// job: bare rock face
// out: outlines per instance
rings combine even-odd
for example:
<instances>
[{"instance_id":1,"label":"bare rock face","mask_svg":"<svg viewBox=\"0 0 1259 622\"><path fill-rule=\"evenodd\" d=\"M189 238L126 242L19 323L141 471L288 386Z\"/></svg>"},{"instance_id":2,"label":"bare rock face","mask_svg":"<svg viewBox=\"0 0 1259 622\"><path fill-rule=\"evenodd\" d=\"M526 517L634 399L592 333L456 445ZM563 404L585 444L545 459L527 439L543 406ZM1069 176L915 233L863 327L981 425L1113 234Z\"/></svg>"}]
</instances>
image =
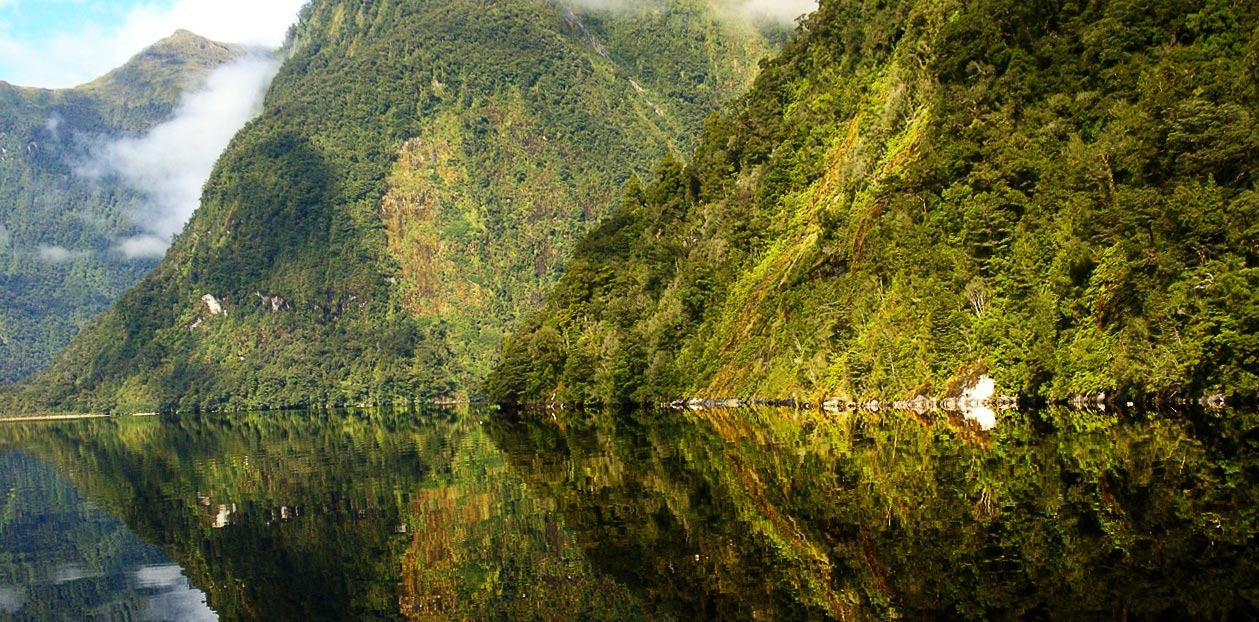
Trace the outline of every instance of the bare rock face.
<instances>
[{"instance_id":1,"label":"bare rock face","mask_svg":"<svg viewBox=\"0 0 1259 622\"><path fill-rule=\"evenodd\" d=\"M225 315L226 313L218 299L214 296L210 294L206 294L201 297L202 302L212 316Z\"/></svg>"}]
</instances>

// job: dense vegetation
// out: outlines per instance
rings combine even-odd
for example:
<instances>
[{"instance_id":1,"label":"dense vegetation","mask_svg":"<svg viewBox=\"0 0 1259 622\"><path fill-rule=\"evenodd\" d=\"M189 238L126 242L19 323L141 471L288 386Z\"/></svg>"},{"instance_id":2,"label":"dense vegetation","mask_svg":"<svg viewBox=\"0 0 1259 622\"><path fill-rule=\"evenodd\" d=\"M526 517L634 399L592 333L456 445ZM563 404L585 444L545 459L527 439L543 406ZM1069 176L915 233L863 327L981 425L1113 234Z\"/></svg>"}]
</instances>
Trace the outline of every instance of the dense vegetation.
<instances>
[{"instance_id":1,"label":"dense vegetation","mask_svg":"<svg viewBox=\"0 0 1259 622\"><path fill-rule=\"evenodd\" d=\"M242 48L215 43L181 31L143 51L124 66L95 81L73 89L54 91L16 87L0 81L0 381L9 381L31 373L46 364L90 318L105 310L114 299L156 265L155 258L128 258L115 248L118 240L142 232L131 218L142 198L114 179L90 179L73 172L93 140L139 135L168 118L183 92L196 85L213 67L244 55Z\"/></svg>"},{"instance_id":2,"label":"dense vegetation","mask_svg":"<svg viewBox=\"0 0 1259 622\"><path fill-rule=\"evenodd\" d=\"M743 89L767 45L764 35L746 25L722 20L707 1L678 0L640 11L582 14L545 0L421 2L313 1L305 10L285 50L287 58L267 97L264 113L240 133L215 167L199 210L158 268L82 334L48 370L20 392L18 408L183 411L413 400L467 394L495 361L506 327L527 310L535 310L575 241L615 204L615 194L627 178L667 154L687 151L704 117Z\"/></svg>"},{"instance_id":3,"label":"dense vegetation","mask_svg":"<svg viewBox=\"0 0 1259 622\"><path fill-rule=\"evenodd\" d=\"M1259 389L1259 195L1255 191L1259 104L1259 6L1213 0L1025 3L1007 0L887 1L825 0L731 114L712 119L690 164L666 160L648 184L629 183L620 210L583 241L545 312L532 317L510 342L489 386L498 401L644 401L695 394L717 397L895 397L956 391L956 379L987 370L1003 390L1053 398L1113 391L1167 394L1252 393Z\"/></svg>"}]
</instances>

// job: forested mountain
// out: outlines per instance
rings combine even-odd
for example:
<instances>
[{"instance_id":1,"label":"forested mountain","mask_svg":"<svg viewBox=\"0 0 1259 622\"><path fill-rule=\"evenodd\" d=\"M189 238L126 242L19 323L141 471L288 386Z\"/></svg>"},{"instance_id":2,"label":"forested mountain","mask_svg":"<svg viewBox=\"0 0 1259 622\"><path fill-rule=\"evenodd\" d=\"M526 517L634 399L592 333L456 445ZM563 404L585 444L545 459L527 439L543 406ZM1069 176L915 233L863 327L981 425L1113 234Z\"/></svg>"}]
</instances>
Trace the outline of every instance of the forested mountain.
<instances>
[{"instance_id":1,"label":"forested mountain","mask_svg":"<svg viewBox=\"0 0 1259 622\"><path fill-rule=\"evenodd\" d=\"M200 208L157 269L84 331L48 369L17 392L18 408L89 410L198 410L410 400L464 394L491 368L507 327L527 310L536 309L576 240L611 210L625 181L667 155L687 153L705 117L745 89L774 37L710 0L672 0L603 12L545 0L477 1L314 0L305 8L283 52L287 59L270 88L263 113L234 138L206 185Z\"/></svg>"},{"instance_id":2,"label":"forested mountain","mask_svg":"<svg viewBox=\"0 0 1259 622\"><path fill-rule=\"evenodd\" d=\"M987 371L1001 390L1050 397L1122 391L1170 394L1251 393L1259 389L1259 196L1254 192L1259 141L1259 5L1212 0L1041 2L1002 0L865 2L825 0L732 113L710 122L689 165L667 159L647 185L629 184L619 212L584 239L548 307L512 338L490 386L497 400L642 401L682 395L796 397L941 395L961 377Z\"/></svg>"},{"instance_id":3,"label":"forested mountain","mask_svg":"<svg viewBox=\"0 0 1259 622\"><path fill-rule=\"evenodd\" d=\"M138 136L170 117L182 94L195 87L213 68L241 57L247 51L239 47L212 42L182 30L148 48L121 67L95 81L73 89L51 90L16 87L0 81L0 381L12 380L36 370L51 359L83 325L157 264L154 258L126 256L115 248L118 240L141 232L131 216L142 197L115 178L93 178L75 173L92 140Z\"/></svg>"}]
</instances>

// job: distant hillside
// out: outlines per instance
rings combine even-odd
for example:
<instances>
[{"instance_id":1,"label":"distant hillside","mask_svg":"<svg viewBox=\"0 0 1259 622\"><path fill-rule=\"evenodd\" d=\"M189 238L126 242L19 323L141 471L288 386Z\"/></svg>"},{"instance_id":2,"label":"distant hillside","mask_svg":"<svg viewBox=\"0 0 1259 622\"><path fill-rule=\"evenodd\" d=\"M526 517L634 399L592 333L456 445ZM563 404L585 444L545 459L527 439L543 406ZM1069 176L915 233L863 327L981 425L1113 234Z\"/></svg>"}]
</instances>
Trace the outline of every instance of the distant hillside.
<instances>
[{"instance_id":1,"label":"distant hillside","mask_svg":"<svg viewBox=\"0 0 1259 622\"><path fill-rule=\"evenodd\" d=\"M893 397L956 392L960 379L987 371L1004 391L1054 397L1120 391L1194 395L1259 391L1259 196L1255 192L1259 143L1259 6L1222 2L946 2L825 0L778 59L770 63L735 112L712 121L691 164L664 161L650 185L628 187L620 211L584 239L548 306L512 339L490 386L498 400L641 401L696 394L717 397Z\"/></svg>"},{"instance_id":2,"label":"distant hillside","mask_svg":"<svg viewBox=\"0 0 1259 622\"><path fill-rule=\"evenodd\" d=\"M157 269L74 341L53 366L21 391L26 408L106 410L201 410L374 402L469 394L494 363L509 325L539 305L578 238L611 209L625 180L670 153L688 153L704 118L745 89L773 36L733 19L708 0L669 0L630 10L594 12L544 0L413 2L315 0L304 10L261 116L236 137L206 185L201 207Z\"/></svg>"},{"instance_id":3,"label":"distant hillside","mask_svg":"<svg viewBox=\"0 0 1259 622\"><path fill-rule=\"evenodd\" d=\"M123 66L95 81L73 89L49 90L16 87L0 81L0 381L12 380L32 372L48 362L90 318L104 310L122 292L155 266L155 259L129 259L112 250L116 240L139 232L128 216L141 198L114 180L90 180L74 173L75 162L83 158L86 139L139 135L168 118L185 91L198 85L211 69L244 55L243 48L212 42L182 30L143 51Z\"/></svg>"}]
</instances>

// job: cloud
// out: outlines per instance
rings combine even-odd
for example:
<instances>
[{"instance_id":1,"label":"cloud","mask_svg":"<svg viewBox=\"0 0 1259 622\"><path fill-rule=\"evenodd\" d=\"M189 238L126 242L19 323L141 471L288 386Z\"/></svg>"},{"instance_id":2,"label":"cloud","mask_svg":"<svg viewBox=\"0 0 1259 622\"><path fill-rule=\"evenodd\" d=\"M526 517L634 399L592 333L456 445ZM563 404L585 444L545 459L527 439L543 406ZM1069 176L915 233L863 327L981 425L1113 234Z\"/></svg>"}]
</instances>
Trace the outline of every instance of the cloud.
<instances>
[{"instance_id":1,"label":"cloud","mask_svg":"<svg viewBox=\"0 0 1259 622\"><path fill-rule=\"evenodd\" d=\"M734 9L744 16L753 20L792 24L801 16L815 11L818 7L817 0L735 0L732 4Z\"/></svg>"},{"instance_id":2,"label":"cloud","mask_svg":"<svg viewBox=\"0 0 1259 622\"><path fill-rule=\"evenodd\" d=\"M21 610L25 603L25 594L19 588L7 586L0 586L0 612L11 615L16 613Z\"/></svg>"},{"instance_id":3,"label":"cloud","mask_svg":"<svg viewBox=\"0 0 1259 622\"><path fill-rule=\"evenodd\" d=\"M717 0L718 9L727 15L759 22L770 22L791 25L799 16L815 11L817 7L817 0ZM567 0L576 9L595 11L621 11L653 8L661 5L661 0Z\"/></svg>"},{"instance_id":4,"label":"cloud","mask_svg":"<svg viewBox=\"0 0 1259 622\"><path fill-rule=\"evenodd\" d=\"M129 259L160 258L164 255L170 243L169 239L153 235L140 235L120 240L114 248Z\"/></svg>"},{"instance_id":5,"label":"cloud","mask_svg":"<svg viewBox=\"0 0 1259 622\"><path fill-rule=\"evenodd\" d=\"M120 241L117 249L129 257L159 257L198 206L202 189L215 163L236 132L259 112L266 89L278 69L278 61L269 57L250 57L213 71L201 89L184 96L172 119L155 127L145 136L103 142L89 148L90 157L76 166L76 173L89 178L115 177L144 197L143 205L131 217L144 231L143 235Z\"/></svg>"},{"instance_id":6,"label":"cloud","mask_svg":"<svg viewBox=\"0 0 1259 622\"><path fill-rule=\"evenodd\" d=\"M36 251L38 257L42 261L55 264L64 263L79 258L87 256L88 253L81 251L72 251L61 246L49 245L40 245Z\"/></svg>"},{"instance_id":7,"label":"cloud","mask_svg":"<svg viewBox=\"0 0 1259 622\"><path fill-rule=\"evenodd\" d=\"M144 48L182 28L214 40L275 49L282 43L288 29L307 0L177 0L167 6L160 7L150 2L141 3L130 9L115 26L104 27L89 20L66 20L67 28L54 34L27 37L11 31L0 33L0 79L19 85L52 88L70 87L90 81L119 66ZM7 0L0 0L1 8Z\"/></svg>"}]
</instances>

